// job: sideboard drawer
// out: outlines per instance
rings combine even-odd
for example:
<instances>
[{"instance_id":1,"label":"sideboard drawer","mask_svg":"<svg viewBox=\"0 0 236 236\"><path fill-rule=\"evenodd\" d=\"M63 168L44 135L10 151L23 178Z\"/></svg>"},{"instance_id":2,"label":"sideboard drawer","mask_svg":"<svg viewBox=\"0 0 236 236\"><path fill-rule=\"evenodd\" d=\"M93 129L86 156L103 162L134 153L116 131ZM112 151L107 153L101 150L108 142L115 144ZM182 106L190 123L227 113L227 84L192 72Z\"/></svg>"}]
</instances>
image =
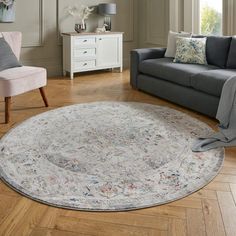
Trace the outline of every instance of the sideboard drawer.
<instances>
[{"instance_id":1,"label":"sideboard drawer","mask_svg":"<svg viewBox=\"0 0 236 236\"><path fill-rule=\"evenodd\" d=\"M81 37L76 37L74 40L74 45L77 46L82 46L82 47L84 46L91 45L96 43L96 38L94 37L89 37L85 38L87 37L79 38Z\"/></svg>"},{"instance_id":2,"label":"sideboard drawer","mask_svg":"<svg viewBox=\"0 0 236 236\"><path fill-rule=\"evenodd\" d=\"M75 49L74 52L74 57L77 58L92 56L95 56L96 54L96 49L94 48L85 49L87 48L83 49Z\"/></svg>"},{"instance_id":3,"label":"sideboard drawer","mask_svg":"<svg viewBox=\"0 0 236 236\"><path fill-rule=\"evenodd\" d=\"M93 68L96 66L96 60L89 60L85 61L78 61L74 62L74 69L79 70L84 70L88 69Z\"/></svg>"}]
</instances>

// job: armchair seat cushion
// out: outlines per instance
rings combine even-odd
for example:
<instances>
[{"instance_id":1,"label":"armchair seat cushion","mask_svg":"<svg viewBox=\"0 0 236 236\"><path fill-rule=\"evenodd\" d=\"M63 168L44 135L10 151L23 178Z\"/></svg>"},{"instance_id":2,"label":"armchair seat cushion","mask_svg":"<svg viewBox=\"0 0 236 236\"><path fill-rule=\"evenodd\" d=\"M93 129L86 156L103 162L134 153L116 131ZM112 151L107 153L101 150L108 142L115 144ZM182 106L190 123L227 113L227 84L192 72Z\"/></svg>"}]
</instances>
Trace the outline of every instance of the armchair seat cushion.
<instances>
[{"instance_id":1,"label":"armchair seat cushion","mask_svg":"<svg viewBox=\"0 0 236 236\"><path fill-rule=\"evenodd\" d=\"M5 97L10 97L36 89L46 86L47 82L47 74L46 69L38 67L34 67L24 66L22 67L18 67L5 70L1 71L0 74L0 96Z\"/></svg>"},{"instance_id":2,"label":"armchair seat cushion","mask_svg":"<svg viewBox=\"0 0 236 236\"><path fill-rule=\"evenodd\" d=\"M210 70L217 69L217 67L208 65L187 64L175 63L173 62L173 58L161 58L159 59L154 59L144 60L144 61L140 63L139 70L141 73L152 76L178 84L187 87L191 87L191 77L196 74Z\"/></svg>"}]
</instances>

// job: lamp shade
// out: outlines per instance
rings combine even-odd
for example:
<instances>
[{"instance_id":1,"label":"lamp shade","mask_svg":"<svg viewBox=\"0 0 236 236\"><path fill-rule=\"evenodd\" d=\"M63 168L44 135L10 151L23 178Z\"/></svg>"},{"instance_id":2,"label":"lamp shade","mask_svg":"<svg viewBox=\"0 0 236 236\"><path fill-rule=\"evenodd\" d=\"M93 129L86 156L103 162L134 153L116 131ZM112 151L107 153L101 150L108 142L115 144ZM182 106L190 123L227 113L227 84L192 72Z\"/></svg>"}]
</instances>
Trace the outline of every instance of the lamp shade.
<instances>
[{"instance_id":1,"label":"lamp shade","mask_svg":"<svg viewBox=\"0 0 236 236\"><path fill-rule=\"evenodd\" d=\"M101 15L107 16L108 15L115 15L116 13L116 4L114 3L101 3L100 5L99 3L98 9L98 13Z\"/></svg>"}]
</instances>

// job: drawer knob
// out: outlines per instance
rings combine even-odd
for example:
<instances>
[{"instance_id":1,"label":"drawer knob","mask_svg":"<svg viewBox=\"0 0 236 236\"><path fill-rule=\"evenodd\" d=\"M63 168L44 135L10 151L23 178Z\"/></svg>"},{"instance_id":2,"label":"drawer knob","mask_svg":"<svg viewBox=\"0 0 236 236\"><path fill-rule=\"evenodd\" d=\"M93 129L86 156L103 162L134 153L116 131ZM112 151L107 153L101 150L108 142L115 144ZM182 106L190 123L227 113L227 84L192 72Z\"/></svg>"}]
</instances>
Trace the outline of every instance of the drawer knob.
<instances>
[{"instance_id":1,"label":"drawer knob","mask_svg":"<svg viewBox=\"0 0 236 236\"><path fill-rule=\"evenodd\" d=\"M100 42L102 39L103 38L99 38Z\"/></svg>"},{"instance_id":2,"label":"drawer knob","mask_svg":"<svg viewBox=\"0 0 236 236\"><path fill-rule=\"evenodd\" d=\"M88 63L84 63L83 66L86 66L87 64Z\"/></svg>"},{"instance_id":3,"label":"drawer knob","mask_svg":"<svg viewBox=\"0 0 236 236\"><path fill-rule=\"evenodd\" d=\"M86 38L84 41L83 39L83 42L87 42Z\"/></svg>"},{"instance_id":4,"label":"drawer knob","mask_svg":"<svg viewBox=\"0 0 236 236\"><path fill-rule=\"evenodd\" d=\"M85 54L87 54L87 51L82 52Z\"/></svg>"}]
</instances>

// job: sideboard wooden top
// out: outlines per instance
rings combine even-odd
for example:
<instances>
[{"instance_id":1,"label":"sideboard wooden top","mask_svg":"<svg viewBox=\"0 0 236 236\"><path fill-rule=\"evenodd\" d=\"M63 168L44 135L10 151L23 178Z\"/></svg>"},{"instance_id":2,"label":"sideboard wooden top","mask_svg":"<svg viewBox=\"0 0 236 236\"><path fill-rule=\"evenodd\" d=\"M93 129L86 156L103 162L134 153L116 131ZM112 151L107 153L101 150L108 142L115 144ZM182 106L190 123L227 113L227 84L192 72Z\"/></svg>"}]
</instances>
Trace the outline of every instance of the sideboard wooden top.
<instances>
[{"instance_id":1,"label":"sideboard wooden top","mask_svg":"<svg viewBox=\"0 0 236 236\"><path fill-rule=\"evenodd\" d=\"M92 32L79 33L75 32L68 32L62 33L62 35L75 36L84 36L88 35L88 36L92 35L90 36L95 35L105 35L120 34L124 34L124 32L112 32L108 31L110 32L104 32L100 33Z\"/></svg>"}]
</instances>

